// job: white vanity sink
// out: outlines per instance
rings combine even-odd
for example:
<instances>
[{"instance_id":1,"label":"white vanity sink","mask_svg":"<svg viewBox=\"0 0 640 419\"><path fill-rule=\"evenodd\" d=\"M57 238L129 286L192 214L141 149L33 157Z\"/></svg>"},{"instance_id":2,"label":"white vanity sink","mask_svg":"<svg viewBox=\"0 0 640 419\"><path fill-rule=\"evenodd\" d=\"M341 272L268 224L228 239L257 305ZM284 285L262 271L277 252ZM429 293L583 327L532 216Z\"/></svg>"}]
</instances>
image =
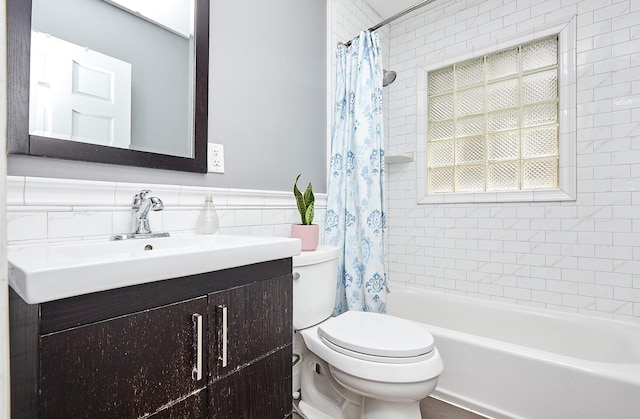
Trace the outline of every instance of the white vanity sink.
<instances>
[{"instance_id":1,"label":"white vanity sink","mask_svg":"<svg viewBox=\"0 0 640 419\"><path fill-rule=\"evenodd\" d=\"M201 235L115 241L79 241L62 243L9 247L8 252L10 285L27 303L34 304L99 291L149 282L186 276L225 269L298 255L301 249L300 240L280 237L260 237L219 235Z\"/></svg>"}]
</instances>

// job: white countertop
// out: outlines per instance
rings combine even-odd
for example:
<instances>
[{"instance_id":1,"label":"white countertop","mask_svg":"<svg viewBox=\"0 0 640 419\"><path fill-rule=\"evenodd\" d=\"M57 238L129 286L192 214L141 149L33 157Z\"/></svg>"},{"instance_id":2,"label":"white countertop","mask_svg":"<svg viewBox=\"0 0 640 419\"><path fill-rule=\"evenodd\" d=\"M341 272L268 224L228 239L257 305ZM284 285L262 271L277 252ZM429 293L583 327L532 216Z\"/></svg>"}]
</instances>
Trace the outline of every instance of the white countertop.
<instances>
[{"instance_id":1,"label":"white countertop","mask_svg":"<svg viewBox=\"0 0 640 419\"><path fill-rule=\"evenodd\" d=\"M296 256L301 252L300 240L291 238L218 235L198 235L145 239L135 239L120 241L92 240L8 247L9 284L28 304L35 304L100 291L150 282L181 277Z\"/></svg>"}]
</instances>

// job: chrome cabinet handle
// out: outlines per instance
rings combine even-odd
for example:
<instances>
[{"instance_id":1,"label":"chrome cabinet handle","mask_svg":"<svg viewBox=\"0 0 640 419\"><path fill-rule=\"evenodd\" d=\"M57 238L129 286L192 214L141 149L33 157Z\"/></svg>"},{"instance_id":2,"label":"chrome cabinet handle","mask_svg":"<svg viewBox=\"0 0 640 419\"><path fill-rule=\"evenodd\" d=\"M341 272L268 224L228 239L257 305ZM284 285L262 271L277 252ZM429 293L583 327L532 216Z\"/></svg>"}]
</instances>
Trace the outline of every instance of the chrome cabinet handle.
<instances>
[{"instance_id":1,"label":"chrome cabinet handle","mask_svg":"<svg viewBox=\"0 0 640 419\"><path fill-rule=\"evenodd\" d=\"M192 371L192 378L197 381L201 380L203 375L202 360L203 341L202 324L202 315L196 313L192 315L192 318L195 334L196 363Z\"/></svg>"},{"instance_id":2,"label":"chrome cabinet handle","mask_svg":"<svg viewBox=\"0 0 640 419\"><path fill-rule=\"evenodd\" d=\"M228 362L227 345L228 324L227 307L224 305L218 305L217 308L221 310L222 316L222 328L221 345L219 345L219 354L218 358L222 363L222 367L227 367Z\"/></svg>"},{"instance_id":3,"label":"chrome cabinet handle","mask_svg":"<svg viewBox=\"0 0 640 419\"><path fill-rule=\"evenodd\" d=\"M300 273L298 272L293 272L293 280L298 280L300 277Z\"/></svg>"}]
</instances>

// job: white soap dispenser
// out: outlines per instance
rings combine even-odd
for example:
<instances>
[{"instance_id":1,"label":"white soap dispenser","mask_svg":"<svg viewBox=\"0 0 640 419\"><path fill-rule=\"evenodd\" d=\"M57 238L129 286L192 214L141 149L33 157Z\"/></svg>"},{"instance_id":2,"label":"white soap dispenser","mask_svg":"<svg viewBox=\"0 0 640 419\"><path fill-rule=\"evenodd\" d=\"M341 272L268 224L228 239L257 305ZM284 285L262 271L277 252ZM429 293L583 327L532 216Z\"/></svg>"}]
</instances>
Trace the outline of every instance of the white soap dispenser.
<instances>
[{"instance_id":1,"label":"white soap dispenser","mask_svg":"<svg viewBox=\"0 0 640 419\"><path fill-rule=\"evenodd\" d=\"M218 231L219 223L218 218L214 204L213 204L211 195L208 195L202 208L197 221L197 232L200 234L214 234Z\"/></svg>"}]
</instances>

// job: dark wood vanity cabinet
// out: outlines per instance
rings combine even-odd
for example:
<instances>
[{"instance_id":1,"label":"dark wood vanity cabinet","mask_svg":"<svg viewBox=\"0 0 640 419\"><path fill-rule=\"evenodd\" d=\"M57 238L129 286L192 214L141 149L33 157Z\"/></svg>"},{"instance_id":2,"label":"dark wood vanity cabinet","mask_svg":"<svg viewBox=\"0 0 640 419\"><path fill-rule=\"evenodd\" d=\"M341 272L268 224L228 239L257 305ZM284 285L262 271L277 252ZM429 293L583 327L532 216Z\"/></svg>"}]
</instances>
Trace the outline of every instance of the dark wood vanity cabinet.
<instances>
[{"instance_id":1,"label":"dark wood vanity cabinet","mask_svg":"<svg viewBox=\"0 0 640 419\"><path fill-rule=\"evenodd\" d=\"M10 301L10 311L12 418L141 418L244 418L277 419L289 417L291 413L291 376L292 294L291 259L283 259L227 270L116 289L34 305L27 304L12 291ZM201 330L198 334L198 315L201 321ZM200 378L194 367L202 368ZM198 341L202 349L198 359Z\"/></svg>"},{"instance_id":2,"label":"dark wood vanity cabinet","mask_svg":"<svg viewBox=\"0 0 640 419\"><path fill-rule=\"evenodd\" d=\"M205 314L207 309L207 298L203 297L84 326L40 336L40 411L43 417L67 418L98 417L138 418L157 411L163 406L172 404L207 386L204 375L199 381L192 378L192 371L197 361L194 342L199 338L192 324L192 314Z\"/></svg>"},{"instance_id":3,"label":"dark wood vanity cabinet","mask_svg":"<svg viewBox=\"0 0 640 419\"><path fill-rule=\"evenodd\" d=\"M283 311L290 314L286 318L291 319L291 281L286 278L278 278L209 295L209 330L216 330L211 336L213 342L209 346L210 400L210 418L226 419L283 418L291 412L291 363L292 355L291 342L292 324L281 320ZM224 337L226 329L226 346Z\"/></svg>"}]
</instances>

